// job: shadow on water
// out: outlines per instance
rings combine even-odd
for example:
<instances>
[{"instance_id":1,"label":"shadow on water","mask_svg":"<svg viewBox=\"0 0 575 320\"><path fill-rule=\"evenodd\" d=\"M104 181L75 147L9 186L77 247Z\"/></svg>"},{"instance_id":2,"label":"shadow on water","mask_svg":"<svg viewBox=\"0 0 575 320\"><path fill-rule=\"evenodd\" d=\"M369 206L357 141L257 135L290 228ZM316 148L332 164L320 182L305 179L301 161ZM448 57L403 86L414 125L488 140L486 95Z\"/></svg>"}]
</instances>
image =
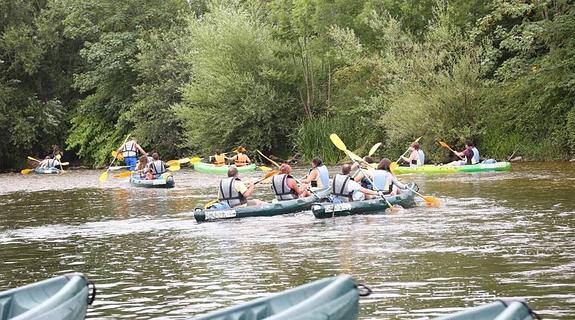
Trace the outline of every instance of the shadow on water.
<instances>
[{"instance_id":1,"label":"shadow on water","mask_svg":"<svg viewBox=\"0 0 575 320\"><path fill-rule=\"evenodd\" d=\"M433 210L422 206L390 215L355 216L317 220L308 212L276 217L246 219L197 224L190 213L197 205L211 199L216 192L218 177L182 170L176 174L176 188L169 190L130 189L126 180L111 179L104 185L98 185L98 171L77 171L58 176L34 176L0 175L0 183L6 186L0 196L0 244L2 260L0 267L0 288L13 287L71 271L82 271L98 284L100 293L89 313L89 318L185 318L332 275L347 273L374 289L374 294L361 301L361 319L418 318L443 314L492 300L496 297L524 297L546 318L575 318L575 229L574 165L566 163L517 164L511 173L460 174L437 176L401 176L402 181L416 181L425 193L440 197L445 205ZM268 187L259 187L255 196L268 200L272 197ZM259 177L262 173L252 173L249 177Z\"/></svg>"}]
</instances>

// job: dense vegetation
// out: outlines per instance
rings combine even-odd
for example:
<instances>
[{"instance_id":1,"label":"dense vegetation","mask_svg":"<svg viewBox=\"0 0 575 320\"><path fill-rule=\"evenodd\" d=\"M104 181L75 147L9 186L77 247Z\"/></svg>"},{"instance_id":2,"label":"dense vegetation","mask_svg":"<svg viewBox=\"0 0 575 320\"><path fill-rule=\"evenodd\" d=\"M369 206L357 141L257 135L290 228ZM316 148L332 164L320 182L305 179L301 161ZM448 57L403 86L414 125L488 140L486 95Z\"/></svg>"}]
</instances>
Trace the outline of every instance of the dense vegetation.
<instances>
[{"instance_id":1,"label":"dense vegetation","mask_svg":"<svg viewBox=\"0 0 575 320\"><path fill-rule=\"evenodd\" d=\"M88 165L102 164L127 133L132 132L146 149L156 150L168 157L233 149L238 144L280 154L300 151L308 159L317 153L334 162L341 154L330 145L326 135L337 131L352 149L368 148L377 141L384 141L383 154L395 157L416 137L423 136L422 143L432 160L443 160L448 154L434 142L440 139L459 146L466 136L475 139L485 155L502 158L517 150L530 159L566 158L575 155L575 5L566 0L451 0L217 0L211 1L153 0L0 0L0 140L0 168L18 167L28 154L46 154L51 144L60 144Z\"/></svg>"}]
</instances>

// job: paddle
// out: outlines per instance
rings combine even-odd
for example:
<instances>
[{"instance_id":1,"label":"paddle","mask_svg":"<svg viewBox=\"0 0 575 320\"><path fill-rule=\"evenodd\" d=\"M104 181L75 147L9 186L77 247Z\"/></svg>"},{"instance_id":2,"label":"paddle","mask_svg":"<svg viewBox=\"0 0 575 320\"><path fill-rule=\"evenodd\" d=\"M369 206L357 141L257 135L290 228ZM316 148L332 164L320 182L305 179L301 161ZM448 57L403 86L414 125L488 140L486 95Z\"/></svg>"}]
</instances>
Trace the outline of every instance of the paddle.
<instances>
[{"instance_id":1,"label":"paddle","mask_svg":"<svg viewBox=\"0 0 575 320\"><path fill-rule=\"evenodd\" d=\"M37 159L36 159L30 156L26 157L30 160L35 161L39 163L42 161Z\"/></svg>"},{"instance_id":2,"label":"paddle","mask_svg":"<svg viewBox=\"0 0 575 320\"><path fill-rule=\"evenodd\" d=\"M34 170L35 169L23 169L19 172L22 174L28 174Z\"/></svg>"},{"instance_id":3,"label":"paddle","mask_svg":"<svg viewBox=\"0 0 575 320\"><path fill-rule=\"evenodd\" d=\"M381 145L383 143L379 142L375 144L374 144L370 150L368 154L369 157L371 157L377 150Z\"/></svg>"},{"instance_id":4,"label":"paddle","mask_svg":"<svg viewBox=\"0 0 575 320\"><path fill-rule=\"evenodd\" d=\"M134 171L125 171L127 172L122 172L115 175L114 174L114 178L123 178L130 177L133 172ZM170 172L178 171L182 168L178 165L180 164L175 163L177 164L173 164L165 169Z\"/></svg>"},{"instance_id":5,"label":"paddle","mask_svg":"<svg viewBox=\"0 0 575 320\"><path fill-rule=\"evenodd\" d=\"M276 162L272 160L263 154L261 151L257 150L256 150L262 157L266 159L272 164L279 168L280 168L280 165Z\"/></svg>"},{"instance_id":6,"label":"paddle","mask_svg":"<svg viewBox=\"0 0 575 320\"><path fill-rule=\"evenodd\" d=\"M413 192L417 195L423 199L428 207L439 207L441 206L441 202L438 198L431 196L426 196L408 187L407 189L408 189Z\"/></svg>"},{"instance_id":7,"label":"paddle","mask_svg":"<svg viewBox=\"0 0 575 320\"><path fill-rule=\"evenodd\" d=\"M260 179L255 182L254 185L256 185L273 176L278 174L281 171L277 170L271 170L266 173L263 178ZM204 205L204 209L208 209L210 207L214 204L220 201L219 199L213 199Z\"/></svg>"},{"instance_id":8,"label":"paddle","mask_svg":"<svg viewBox=\"0 0 575 320\"><path fill-rule=\"evenodd\" d=\"M353 159L358 157L359 156L355 155L350 151L349 151L344 143L339 137L337 134L333 133L330 135L330 139L334 145L348 155L352 161L356 162L357 164L358 160ZM363 171L360 165L359 169L362 174L363 174L373 187L375 192L376 191L380 192L380 190L375 190L375 186L373 182ZM385 197L384 195L380 193L381 198L383 198L390 209L392 212L399 209L393 207Z\"/></svg>"},{"instance_id":9,"label":"paddle","mask_svg":"<svg viewBox=\"0 0 575 320\"><path fill-rule=\"evenodd\" d=\"M442 141L439 141L439 144L443 147L444 147L448 149L456 155L461 159L463 159L463 157L462 157L455 151L446 143Z\"/></svg>"},{"instance_id":10,"label":"paddle","mask_svg":"<svg viewBox=\"0 0 575 320\"><path fill-rule=\"evenodd\" d=\"M109 172L109 168L107 168L106 171L101 174L99 178L99 182L101 183L105 182L108 178ZM114 164L117 158L118 154L117 152L109 166L110 167ZM124 145L130 136L132 134L128 134L122 144L122 146Z\"/></svg>"},{"instance_id":11,"label":"paddle","mask_svg":"<svg viewBox=\"0 0 575 320\"><path fill-rule=\"evenodd\" d=\"M191 161L191 159L186 157L186 158L179 159L175 160L170 160L165 163L169 166L176 165L184 164L187 163Z\"/></svg>"},{"instance_id":12,"label":"paddle","mask_svg":"<svg viewBox=\"0 0 575 320\"><path fill-rule=\"evenodd\" d=\"M119 160L123 160L124 156L123 158L123 154L122 152L118 152L115 150L111 152L111 154L112 156L117 158Z\"/></svg>"}]
</instances>

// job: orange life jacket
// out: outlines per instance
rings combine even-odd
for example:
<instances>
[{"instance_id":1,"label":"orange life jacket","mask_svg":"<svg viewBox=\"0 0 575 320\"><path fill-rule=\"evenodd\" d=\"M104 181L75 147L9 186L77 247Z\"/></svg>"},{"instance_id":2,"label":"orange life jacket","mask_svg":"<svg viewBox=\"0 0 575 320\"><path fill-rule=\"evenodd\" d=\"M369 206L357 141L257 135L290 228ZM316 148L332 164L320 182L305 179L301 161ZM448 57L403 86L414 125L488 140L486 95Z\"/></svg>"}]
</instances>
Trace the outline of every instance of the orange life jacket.
<instances>
[{"instance_id":1,"label":"orange life jacket","mask_svg":"<svg viewBox=\"0 0 575 320\"><path fill-rule=\"evenodd\" d=\"M221 166L225 165L225 156L223 154L219 154L214 156L214 165L217 166Z\"/></svg>"},{"instance_id":2,"label":"orange life jacket","mask_svg":"<svg viewBox=\"0 0 575 320\"><path fill-rule=\"evenodd\" d=\"M244 166L248 164L248 157L244 154L238 153L234 158L234 162L237 167Z\"/></svg>"}]
</instances>

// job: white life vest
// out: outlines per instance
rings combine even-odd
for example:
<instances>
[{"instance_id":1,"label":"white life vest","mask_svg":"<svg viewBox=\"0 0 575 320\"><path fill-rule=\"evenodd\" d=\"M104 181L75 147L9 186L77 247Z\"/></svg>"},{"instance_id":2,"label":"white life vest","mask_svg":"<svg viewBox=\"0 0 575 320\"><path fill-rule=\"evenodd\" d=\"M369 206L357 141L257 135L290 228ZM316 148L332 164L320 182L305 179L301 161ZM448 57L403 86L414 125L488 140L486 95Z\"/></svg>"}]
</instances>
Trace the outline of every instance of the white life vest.
<instances>
[{"instance_id":1,"label":"white life vest","mask_svg":"<svg viewBox=\"0 0 575 320\"><path fill-rule=\"evenodd\" d=\"M129 141L128 141L123 145L121 150L124 158L131 157L136 157L137 155L137 153L136 142L135 142L131 140Z\"/></svg>"},{"instance_id":2,"label":"white life vest","mask_svg":"<svg viewBox=\"0 0 575 320\"><path fill-rule=\"evenodd\" d=\"M239 205L243 204L247 202L243 195L236 191L235 186L235 182L241 180L238 178L230 177L221 180L219 188L220 188L220 201L225 202L232 208Z\"/></svg>"},{"instance_id":3,"label":"white life vest","mask_svg":"<svg viewBox=\"0 0 575 320\"><path fill-rule=\"evenodd\" d=\"M328 187L329 185L329 173L327 167L324 165L317 167L309 170L308 175L313 171L316 170L318 174L317 175L315 179L316 180L311 181L311 187L324 188Z\"/></svg>"},{"instance_id":4,"label":"white life vest","mask_svg":"<svg viewBox=\"0 0 575 320\"><path fill-rule=\"evenodd\" d=\"M150 163L149 162L149 167L151 168L153 173L156 178L167 171L165 165L165 163L161 160L157 160Z\"/></svg>"},{"instance_id":5,"label":"white life vest","mask_svg":"<svg viewBox=\"0 0 575 320\"><path fill-rule=\"evenodd\" d=\"M475 147L472 148L473 154L473 156L471 162L472 164L476 164L480 163L480 155L478 149Z\"/></svg>"},{"instance_id":6,"label":"white life vest","mask_svg":"<svg viewBox=\"0 0 575 320\"><path fill-rule=\"evenodd\" d=\"M353 200L352 198L353 192L349 191L348 183L351 179L349 175L336 174L333 179L332 192L333 195L338 197L342 202L348 202Z\"/></svg>"},{"instance_id":7,"label":"white life vest","mask_svg":"<svg viewBox=\"0 0 575 320\"><path fill-rule=\"evenodd\" d=\"M372 171L373 177L373 183L374 187L373 190L376 190L381 191L385 194L389 194L391 191L392 182L393 180L392 175L390 172L383 170L374 170Z\"/></svg>"},{"instance_id":8,"label":"white life vest","mask_svg":"<svg viewBox=\"0 0 575 320\"><path fill-rule=\"evenodd\" d=\"M290 187L288 186L287 181L288 178L294 178L290 175L284 174L277 174L272 179L272 189L276 195L277 200L281 201L284 200L292 200L297 198L297 195L295 195Z\"/></svg>"}]
</instances>

